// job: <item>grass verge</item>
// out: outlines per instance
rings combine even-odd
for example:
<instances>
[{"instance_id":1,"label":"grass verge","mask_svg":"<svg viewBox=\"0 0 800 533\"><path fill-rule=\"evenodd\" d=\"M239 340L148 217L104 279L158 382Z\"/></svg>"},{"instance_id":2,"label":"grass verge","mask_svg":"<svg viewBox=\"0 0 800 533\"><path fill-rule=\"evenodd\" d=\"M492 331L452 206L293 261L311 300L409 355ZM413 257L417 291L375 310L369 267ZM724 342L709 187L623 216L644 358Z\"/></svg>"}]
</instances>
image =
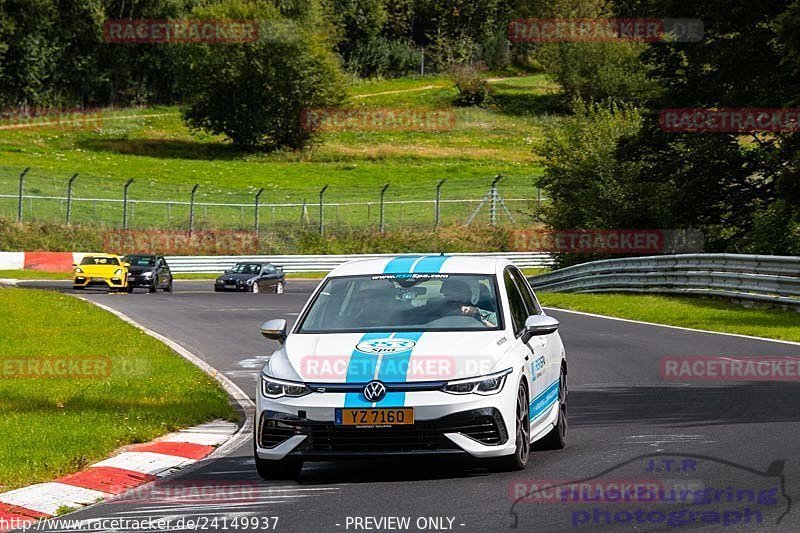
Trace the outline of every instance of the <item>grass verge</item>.
<instances>
[{"instance_id":1,"label":"grass verge","mask_svg":"<svg viewBox=\"0 0 800 533\"><path fill-rule=\"evenodd\" d=\"M718 332L740 334L782 340L800 342L800 313L768 308L745 308L731 302L701 297L681 297L650 295L612 294L581 294L541 292L537 294L542 305L552 307L642 321Z\"/></svg>"},{"instance_id":2,"label":"grass verge","mask_svg":"<svg viewBox=\"0 0 800 533\"><path fill-rule=\"evenodd\" d=\"M0 279L34 280L66 280L71 279L71 274L69 273L34 270L0 270Z\"/></svg>"},{"instance_id":3,"label":"grass verge","mask_svg":"<svg viewBox=\"0 0 800 533\"><path fill-rule=\"evenodd\" d=\"M236 420L237 416L226 395L213 379L146 334L86 302L55 292L0 288L0 402L0 492L33 483L47 481L81 469L104 458L115 449L128 444L148 441L162 434L218 418ZM46 374L46 358L53 362L83 363L88 365L67 378ZM39 371L21 370L38 364Z\"/></svg>"}]
</instances>

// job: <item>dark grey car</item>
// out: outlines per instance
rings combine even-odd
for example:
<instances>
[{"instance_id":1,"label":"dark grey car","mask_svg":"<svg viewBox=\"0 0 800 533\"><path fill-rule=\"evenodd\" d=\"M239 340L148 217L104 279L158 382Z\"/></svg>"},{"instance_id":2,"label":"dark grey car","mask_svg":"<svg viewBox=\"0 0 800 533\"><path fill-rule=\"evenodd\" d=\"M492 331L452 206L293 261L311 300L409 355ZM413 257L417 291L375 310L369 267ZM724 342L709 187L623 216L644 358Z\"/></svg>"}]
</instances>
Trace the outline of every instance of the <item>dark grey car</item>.
<instances>
[{"instance_id":1,"label":"dark grey car","mask_svg":"<svg viewBox=\"0 0 800 533\"><path fill-rule=\"evenodd\" d=\"M129 263L128 292L133 292L135 287L146 288L152 293L156 292L158 289L162 289L166 292L172 292L173 284L173 276L165 258L158 255L128 255L123 258L124 262Z\"/></svg>"},{"instance_id":2,"label":"dark grey car","mask_svg":"<svg viewBox=\"0 0 800 533\"><path fill-rule=\"evenodd\" d=\"M230 291L259 293L269 291L279 294L283 294L285 285L285 276L283 270L268 263L256 263L248 262L237 264L217 278L215 285L215 292Z\"/></svg>"}]
</instances>

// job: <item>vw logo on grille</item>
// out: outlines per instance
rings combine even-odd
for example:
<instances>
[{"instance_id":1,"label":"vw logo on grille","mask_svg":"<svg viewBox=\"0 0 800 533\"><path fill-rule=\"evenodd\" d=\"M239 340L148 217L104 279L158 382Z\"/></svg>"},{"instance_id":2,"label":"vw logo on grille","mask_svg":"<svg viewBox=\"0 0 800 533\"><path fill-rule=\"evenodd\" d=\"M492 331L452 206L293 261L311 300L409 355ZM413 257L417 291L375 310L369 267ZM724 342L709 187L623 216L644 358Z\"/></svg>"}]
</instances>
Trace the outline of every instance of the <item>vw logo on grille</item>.
<instances>
[{"instance_id":1,"label":"vw logo on grille","mask_svg":"<svg viewBox=\"0 0 800 533\"><path fill-rule=\"evenodd\" d=\"M413 340L397 338L384 338L360 342L356 346L356 350L363 353L380 355L378 354L396 353L403 352L413 349L416 343Z\"/></svg>"},{"instance_id":2,"label":"vw logo on grille","mask_svg":"<svg viewBox=\"0 0 800 533\"><path fill-rule=\"evenodd\" d=\"M364 391L364 395L367 400L371 402L377 402L383 399L386 395L386 388L384 384L379 381L372 381L365 386Z\"/></svg>"}]
</instances>

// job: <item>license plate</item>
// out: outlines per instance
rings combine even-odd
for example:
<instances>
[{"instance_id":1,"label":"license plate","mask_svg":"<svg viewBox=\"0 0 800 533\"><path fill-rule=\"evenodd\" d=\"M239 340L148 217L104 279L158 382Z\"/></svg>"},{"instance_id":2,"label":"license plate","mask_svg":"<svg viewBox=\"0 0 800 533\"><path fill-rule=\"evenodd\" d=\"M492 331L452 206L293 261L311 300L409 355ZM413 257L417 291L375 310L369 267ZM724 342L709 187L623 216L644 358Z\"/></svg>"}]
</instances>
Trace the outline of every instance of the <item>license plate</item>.
<instances>
[{"instance_id":1,"label":"license plate","mask_svg":"<svg viewBox=\"0 0 800 533\"><path fill-rule=\"evenodd\" d=\"M100 282L104 282L105 280L105 278L99 277L93 277L92 276L91 281Z\"/></svg>"},{"instance_id":2,"label":"license plate","mask_svg":"<svg viewBox=\"0 0 800 533\"><path fill-rule=\"evenodd\" d=\"M366 408L362 409L335 409L336 425L369 427L404 425L410 425L414 424L414 417L413 408Z\"/></svg>"}]
</instances>

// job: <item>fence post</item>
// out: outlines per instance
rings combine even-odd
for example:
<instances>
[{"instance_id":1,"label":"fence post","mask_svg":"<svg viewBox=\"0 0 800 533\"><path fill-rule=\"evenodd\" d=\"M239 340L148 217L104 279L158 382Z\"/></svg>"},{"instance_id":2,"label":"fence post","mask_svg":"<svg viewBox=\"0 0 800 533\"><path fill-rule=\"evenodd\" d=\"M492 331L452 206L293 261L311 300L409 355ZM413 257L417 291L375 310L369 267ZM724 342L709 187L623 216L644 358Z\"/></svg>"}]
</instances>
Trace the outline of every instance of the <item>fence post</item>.
<instances>
[{"instance_id":1,"label":"fence post","mask_svg":"<svg viewBox=\"0 0 800 533\"><path fill-rule=\"evenodd\" d=\"M255 197L255 203L254 207L255 209L255 220L254 224L256 235L259 231L259 202L261 194L264 192L264 188L260 188Z\"/></svg>"},{"instance_id":2,"label":"fence post","mask_svg":"<svg viewBox=\"0 0 800 533\"><path fill-rule=\"evenodd\" d=\"M446 181L446 179L443 179L438 182L436 189L435 214L435 229L438 229L440 222L440 207L441 193L441 189L443 185Z\"/></svg>"},{"instance_id":3,"label":"fence post","mask_svg":"<svg viewBox=\"0 0 800 533\"><path fill-rule=\"evenodd\" d=\"M537 222L541 222L542 219L541 214L541 187L537 185Z\"/></svg>"},{"instance_id":4,"label":"fence post","mask_svg":"<svg viewBox=\"0 0 800 533\"><path fill-rule=\"evenodd\" d=\"M22 222L23 214L23 203L24 183L24 179L25 175L30 171L30 167L26 167L20 175L19 180L18 215L17 220L18 224Z\"/></svg>"},{"instance_id":5,"label":"fence post","mask_svg":"<svg viewBox=\"0 0 800 533\"><path fill-rule=\"evenodd\" d=\"M128 189L134 180L135 179L130 178L124 186L123 199L123 230L127 230L128 226L127 212L128 196Z\"/></svg>"},{"instance_id":6,"label":"fence post","mask_svg":"<svg viewBox=\"0 0 800 533\"><path fill-rule=\"evenodd\" d=\"M72 190L73 184L77 177L78 177L78 173L75 173L70 179L68 183L67 199L66 218L66 223L68 226L71 225L71 218L72 196Z\"/></svg>"},{"instance_id":7,"label":"fence post","mask_svg":"<svg viewBox=\"0 0 800 533\"><path fill-rule=\"evenodd\" d=\"M380 194L380 221L379 225L380 229L380 233L383 234L384 232L384 195L390 184L386 183L382 188Z\"/></svg>"},{"instance_id":8,"label":"fence post","mask_svg":"<svg viewBox=\"0 0 800 533\"><path fill-rule=\"evenodd\" d=\"M494 179L491 185L490 196L490 222L492 226L496 226L497 218L497 203L498 195L497 186L498 182L502 179L502 175L498 174Z\"/></svg>"},{"instance_id":9,"label":"fence post","mask_svg":"<svg viewBox=\"0 0 800 533\"><path fill-rule=\"evenodd\" d=\"M324 208L323 200L323 196L329 185L325 185L319 192L319 231L320 235L324 235L324 215L323 206Z\"/></svg>"},{"instance_id":10,"label":"fence post","mask_svg":"<svg viewBox=\"0 0 800 533\"><path fill-rule=\"evenodd\" d=\"M195 195L198 188L200 184L195 184L191 191L190 200L190 208L189 227L189 231L190 235L193 231L194 221L194 215Z\"/></svg>"}]
</instances>

